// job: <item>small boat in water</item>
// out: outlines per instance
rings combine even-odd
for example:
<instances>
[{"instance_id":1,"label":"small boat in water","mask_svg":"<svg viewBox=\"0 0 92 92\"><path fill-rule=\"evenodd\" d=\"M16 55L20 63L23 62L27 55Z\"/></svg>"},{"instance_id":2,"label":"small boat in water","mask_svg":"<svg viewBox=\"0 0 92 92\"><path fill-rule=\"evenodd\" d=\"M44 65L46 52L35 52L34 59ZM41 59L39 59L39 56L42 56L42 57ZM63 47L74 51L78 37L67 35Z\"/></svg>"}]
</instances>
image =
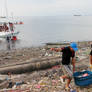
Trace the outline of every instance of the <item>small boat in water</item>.
<instances>
[{"instance_id":1,"label":"small boat in water","mask_svg":"<svg viewBox=\"0 0 92 92\"><path fill-rule=\"evenodd\" d=\"M12 39L16 38L17 41L17 36L19 33L19 31L17 31L15 26L15 22L10 20L7 18L0 18L0 38L4 38L7 39L5 38L10 37Z\"/></svg>"},{"instance_id":2,"label":"small boat in water","mask_svg":"<svg viewBox=\"0 0 92 92\"><path fill-rule=\"evenodd\" d=\"M5 15L0 14L3 16L0 16L0 39L3 38L7 39L7 37L11 38L11 40L17 40L17 36L19 33L20 32L16 30L16 25L23 24L23 22L22 21L18 22L17 20L13 18L13 14L12 17L9 17L8 14L7 4L7 0L4 1L5 5L5 11L4 9Z\"/></svg>"},{"instance_id":3,"label":"small boat in water","mask_svg":"<svg viewBox=\"0 0 92 92\"><path fill-rule=\"evenodd\" d=\"M73 15L76 16L83 16L81 15Z\"/></svg>"}]
</instances>

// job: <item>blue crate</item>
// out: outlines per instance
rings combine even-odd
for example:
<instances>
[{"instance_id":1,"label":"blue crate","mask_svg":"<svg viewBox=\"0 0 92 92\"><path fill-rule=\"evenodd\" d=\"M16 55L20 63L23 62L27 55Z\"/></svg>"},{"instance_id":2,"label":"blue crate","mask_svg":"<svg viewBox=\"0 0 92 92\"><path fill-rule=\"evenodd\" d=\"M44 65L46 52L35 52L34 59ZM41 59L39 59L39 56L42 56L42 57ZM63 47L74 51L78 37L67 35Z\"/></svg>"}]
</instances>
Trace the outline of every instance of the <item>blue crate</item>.
<instances>
[{"instance_id":1,"label":"blue crate","mask_svg":"<svg viewBox=\"0 0 92 92\"><path fill-rule=\"evenodd\" d=\"M75 83L77 86L87 86L91 84L92 84L92 72L90 71L84 71L80 72L75 72L73 75ZM86 73L88 73L88 76L82 77L78 77L81 75Z\"/></svg>"}]
</instances>

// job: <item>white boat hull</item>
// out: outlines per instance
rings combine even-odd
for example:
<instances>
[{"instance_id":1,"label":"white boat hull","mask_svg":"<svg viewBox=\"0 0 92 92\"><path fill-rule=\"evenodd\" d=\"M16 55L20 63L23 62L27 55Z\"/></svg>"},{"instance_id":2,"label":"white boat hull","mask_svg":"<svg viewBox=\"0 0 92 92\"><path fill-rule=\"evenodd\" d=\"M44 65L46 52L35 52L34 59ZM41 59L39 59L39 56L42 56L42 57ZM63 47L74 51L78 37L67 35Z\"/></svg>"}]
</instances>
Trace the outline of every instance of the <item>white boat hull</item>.
<instances>
[{"instance_id":1,"label":"white boat hull","mask_svg":"<svg viewBox=\"0 0 92 92\"><path fill-rule=\"evenodd\" d=\"M6 38L8 36L12 36L10 37L15 36L16 36L20 33L18 32L0 32L0 38Z\"/></svg>"}]
</instances>

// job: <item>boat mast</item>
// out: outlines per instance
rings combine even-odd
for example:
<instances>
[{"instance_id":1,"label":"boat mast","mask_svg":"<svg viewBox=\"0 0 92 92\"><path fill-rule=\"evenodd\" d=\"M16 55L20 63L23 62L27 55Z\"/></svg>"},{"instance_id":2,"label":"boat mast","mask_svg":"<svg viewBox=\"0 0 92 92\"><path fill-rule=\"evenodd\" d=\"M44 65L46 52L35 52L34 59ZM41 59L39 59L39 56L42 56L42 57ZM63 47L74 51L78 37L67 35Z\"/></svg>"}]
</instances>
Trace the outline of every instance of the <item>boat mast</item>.
<instances>
[{"instance_id":1,"label":"boat mast","mask_svg":"<svg viewBox=\"0 0 92 92\"><path fill-rule=\"evenodd\" d=\"M7 4L7 0L5 0L5 6L6 16L8 19L8 13Z\"/></svg>"}]
</instances>

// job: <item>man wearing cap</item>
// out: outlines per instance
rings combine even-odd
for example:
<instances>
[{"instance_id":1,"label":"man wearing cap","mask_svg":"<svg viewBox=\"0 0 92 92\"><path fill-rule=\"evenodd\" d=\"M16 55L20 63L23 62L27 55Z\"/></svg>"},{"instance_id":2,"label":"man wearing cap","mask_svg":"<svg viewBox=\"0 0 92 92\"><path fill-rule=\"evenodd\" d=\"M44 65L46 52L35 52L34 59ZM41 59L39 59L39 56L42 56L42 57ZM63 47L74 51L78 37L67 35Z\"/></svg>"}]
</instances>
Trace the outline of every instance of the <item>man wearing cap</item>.
<instances>
[{"instance_id":1,"label":"man wearing cap","mask_svg":"<svg viewBox=\"0 0 92 92\"><path fill-rule=\"evenodd\" d=\"M60 77L61 82L64 83L66 78L67 80L67 82L65 86L65 89L69 90L69 85L71 81L73 73L75 70L75 57L74 59L75 55L75 52L79 49L77 47L77 43L74 42L70 44L70 46L62 48L52 48L50 49L58 52L60 52L58 51L62 52L62 70L64 74L64 75ZM72 70L71 66L72 64L73 68Z\"/></svg>"}]
</instances>

